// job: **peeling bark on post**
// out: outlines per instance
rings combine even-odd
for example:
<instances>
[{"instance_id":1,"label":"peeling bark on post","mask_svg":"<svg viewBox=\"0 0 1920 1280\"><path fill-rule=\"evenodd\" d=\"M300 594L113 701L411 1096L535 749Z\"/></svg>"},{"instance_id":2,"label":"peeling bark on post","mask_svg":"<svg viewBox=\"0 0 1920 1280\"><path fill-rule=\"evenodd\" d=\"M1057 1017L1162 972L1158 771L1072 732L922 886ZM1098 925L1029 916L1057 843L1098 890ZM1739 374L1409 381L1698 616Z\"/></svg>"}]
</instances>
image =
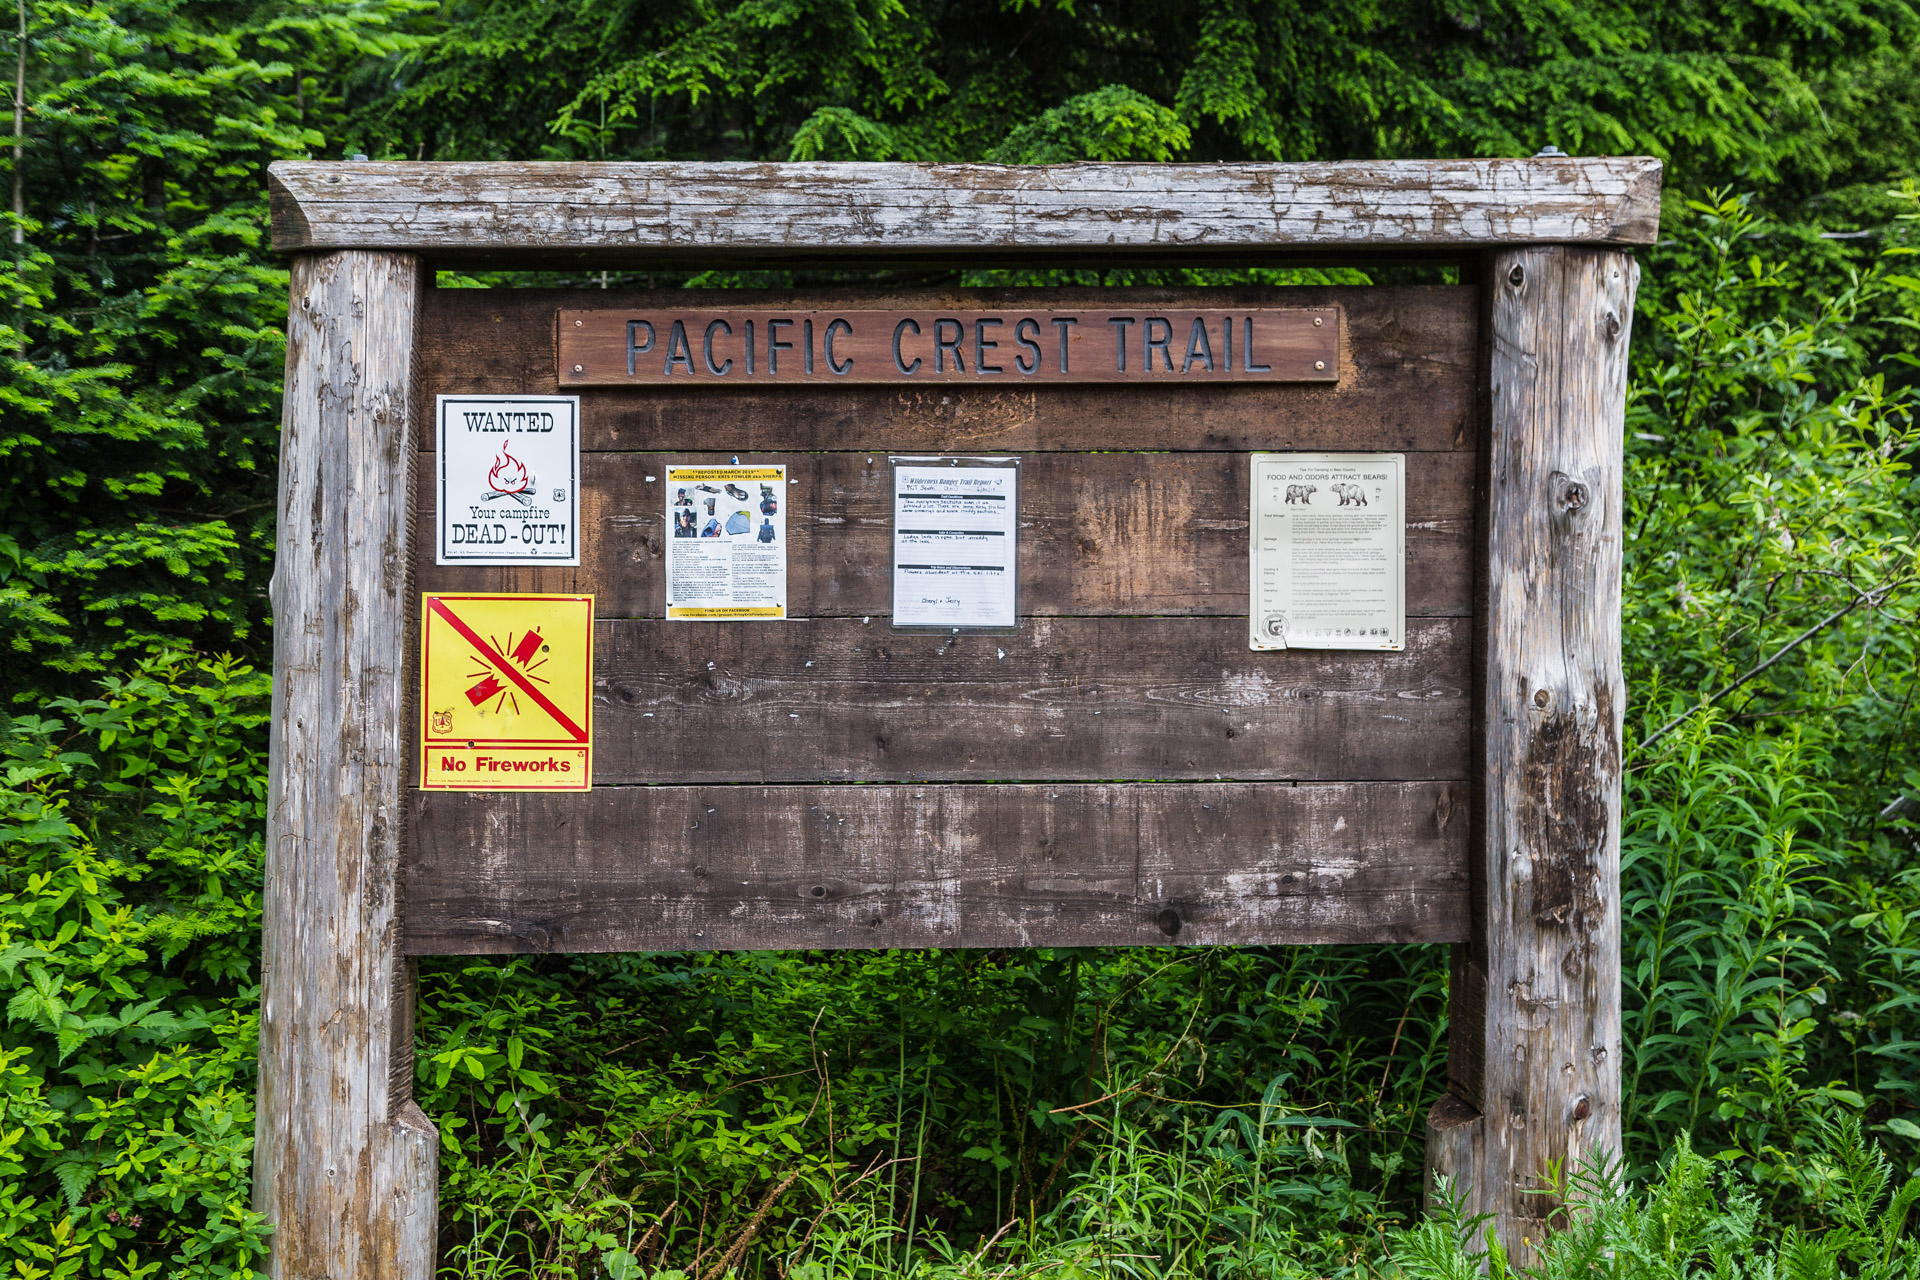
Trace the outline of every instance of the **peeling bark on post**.
<instances>
[{"instance_id":1,"label":"peeling bark on post","mask_svg":"<svg viewBox=\"0 0 1920 1280\"><path fill-rule=\"evenodd\" d=\"M406 664L414 343L422 270L412 254L348 251L293 260L274 583L275 659L264 919L260 1065L255 1173L255 1203L274 1225L269 1273L278 1280L428 1280L435 1267L437 1133L410 1097L411 976L399 954L398 878L408 766Z\"/></svg>"},{"instance_id":2,"label":"peeling bark on post","mask_svg":"<svg viewBox=\"0 0 1920 1280\"><path fill-rule=\"evenodd\" d=\"M1485 633L1480 734L1484 749L1471 942L1455 948L1448 1092L1429 1117L1429 1171L1452 1178L1469 1214L1492 1213L1501 1242L1525 1265L1560 1204L1540 1191L1548 1171L1618 1154L1621 1133L1619 900L1620 734L1624 698L1620 654L1623 423L1629 334L1638 270L1631 256L1618 251L1548 246L1495 253L1488 258L1491 421L1486 470Z\"/></svg>"}]
</instances>

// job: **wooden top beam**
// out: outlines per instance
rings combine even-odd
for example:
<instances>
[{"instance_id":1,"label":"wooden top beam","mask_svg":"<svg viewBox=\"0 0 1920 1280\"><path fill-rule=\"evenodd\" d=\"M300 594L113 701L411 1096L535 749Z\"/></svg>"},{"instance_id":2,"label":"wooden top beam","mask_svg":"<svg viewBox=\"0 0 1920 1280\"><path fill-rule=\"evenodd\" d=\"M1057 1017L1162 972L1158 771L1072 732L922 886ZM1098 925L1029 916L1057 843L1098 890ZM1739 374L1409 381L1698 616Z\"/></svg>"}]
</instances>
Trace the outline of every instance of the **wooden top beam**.
<instances>
[{"instance_id":1,"label":"wooden top beam","mask_svg":"<svg viewBox=\"0 0 1920 1280\"><path fill-rule=\"evenodd\" d=\"M1050 166L825 163L277 162L270 169L274 249L291 252L366 249L420 252L440 260L499 265L609 261L666 265L861 259L865 261L1234 258L1306 251L1441 252L1539 243L1649 244L1657 237L1662 166L1654 158L1542 158L1265 164L1081 164Z\"/></svg>"}]
</instances>

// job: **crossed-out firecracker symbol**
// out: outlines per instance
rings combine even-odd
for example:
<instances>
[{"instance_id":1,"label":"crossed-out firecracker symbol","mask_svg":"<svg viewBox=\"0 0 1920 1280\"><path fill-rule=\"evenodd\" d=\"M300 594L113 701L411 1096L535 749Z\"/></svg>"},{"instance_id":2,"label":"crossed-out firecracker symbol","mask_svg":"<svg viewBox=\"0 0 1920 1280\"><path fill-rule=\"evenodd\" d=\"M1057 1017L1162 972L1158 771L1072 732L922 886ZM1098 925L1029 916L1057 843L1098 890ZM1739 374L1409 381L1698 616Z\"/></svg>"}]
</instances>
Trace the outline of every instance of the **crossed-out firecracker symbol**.
<instances>
[{"instance_id":1,"label":"crossed-out firecracker symbol","mask_svg":"<svg viewBox=\"0 0 1920 1280\"><path fill-rule=\"evenodd\" d=\"M472 706L479 707L492 700L494 713L498 714L504 706L510 706L514 715L520 713L518 702L512 690L502 683L497 672L475 654L471 656L477 668L467 674L471 677L478 677L477 683L466 689L465 695ZM512 631L508 633L508 644L503 646L492 636L487 637L497 652L506 654L510 660L521 666L528 678L542 684L550 683L544 678L532 673L548 661L539 655L546 652L547 646L538 629L528 630L516 645Z\"/></svg>"}]
</instances>

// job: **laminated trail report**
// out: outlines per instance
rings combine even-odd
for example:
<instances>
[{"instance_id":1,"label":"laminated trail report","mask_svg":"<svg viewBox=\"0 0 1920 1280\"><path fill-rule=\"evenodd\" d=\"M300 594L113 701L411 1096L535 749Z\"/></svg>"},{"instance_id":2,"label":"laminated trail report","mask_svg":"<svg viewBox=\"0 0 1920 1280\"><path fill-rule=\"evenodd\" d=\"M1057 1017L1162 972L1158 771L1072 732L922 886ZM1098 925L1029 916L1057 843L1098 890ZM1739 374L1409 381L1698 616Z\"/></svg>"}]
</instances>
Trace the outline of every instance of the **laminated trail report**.
<instances>
[{"instance_id":1,"label":"laminated trail report","mask_svg":"<svg viewBox=\"0 0 1920 1280\"><path fill-rule=\"evenodd\" d=\"M1399 454L1349 454L1259 453L1252 455L1250 534L1250 649L1275 650L1288 648L1402 650L1405 643L1404 457Z\"/></svg>"},{"instance_id":2,"label":"laminated trail report","mask_svg":"<svg viewBox=\"0 0 1920 1280\"><path fill-rule=\"evenodd\" d=\"M770 620L787 618L787 570L788 508L786 465L699 466L666 467L666 618L717 621Z\"/></svg>"},{"instance_id":3,"label":"laminated trail report","mask_svg":"<svg viewBox=\"0 0 1920 1280\"><path fill-rule=\"evenodd\" d=\"M892 626L902 629L942 629L952 631L998 631L1018 626L1017 552L1018 534L1018 458L894 457L893 464L894 529Z\"/></svg>"}]
</instances>

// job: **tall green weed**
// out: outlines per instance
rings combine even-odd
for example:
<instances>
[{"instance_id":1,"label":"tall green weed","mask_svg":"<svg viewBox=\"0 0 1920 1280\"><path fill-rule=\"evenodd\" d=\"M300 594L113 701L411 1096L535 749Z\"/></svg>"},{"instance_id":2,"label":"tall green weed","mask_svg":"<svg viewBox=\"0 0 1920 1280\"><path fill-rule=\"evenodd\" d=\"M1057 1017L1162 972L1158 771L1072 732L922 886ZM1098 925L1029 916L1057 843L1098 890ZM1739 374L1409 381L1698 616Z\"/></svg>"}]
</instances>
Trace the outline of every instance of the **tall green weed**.
<instances>
[{"instance_id":1,"label":"tall green weed","mask_svg":"<svg viewBox=\"0 0 1920 1280\"><path fill-rule=\"evenodd\" d=\"M1576 1280L1591 1277L1673 1280L1753 1278L1757 1280L1908 1280L1920 1272L1920 1243L1908 1231L1912 1208L1920 1198L1920 1178L1899 1178L1886 1154L1864 1136L1857 1119L1842 1119L1809 1132L1809 1208L1817 1219L1813 1225L1780 1228L1766 1221L1761 1202L1738 1171L1698 1155L1683 1134L1637 1194L1622 1176L1618 1162L1590 1166L1560 1176L1551 1190L1567 1205L1558 1230L1539 1243L1539 1258L1526 1273L1540 1280ZM1504 1280L1517 1271L1481 1222L1465 1220L1444 1186L1433 1214L1416 1228L1393 1232L1388 1250L1395 1273L1406 1280Z\"/></svg>"}]
</instances>

